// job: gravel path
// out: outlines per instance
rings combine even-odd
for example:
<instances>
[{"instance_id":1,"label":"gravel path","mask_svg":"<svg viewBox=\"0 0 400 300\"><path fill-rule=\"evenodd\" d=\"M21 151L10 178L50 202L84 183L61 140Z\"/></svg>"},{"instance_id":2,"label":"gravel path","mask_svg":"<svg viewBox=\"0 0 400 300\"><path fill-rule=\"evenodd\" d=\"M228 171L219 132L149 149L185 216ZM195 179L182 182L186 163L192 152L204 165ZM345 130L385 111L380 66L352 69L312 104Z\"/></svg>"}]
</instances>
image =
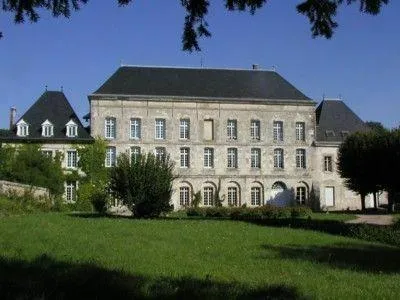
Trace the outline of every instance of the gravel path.
<instances>
[{"instance_id":1,"label":"gravel path","mask_svg":"<svg viewBox=\"0 0 400 300\"><path fill-rule=\"evenodd\" d=\"M347 223L364 223L378 225L390 225L392 224L394 220L392 215L356 215L357 219L347 221Z\"/></svg>"}]
</instances>

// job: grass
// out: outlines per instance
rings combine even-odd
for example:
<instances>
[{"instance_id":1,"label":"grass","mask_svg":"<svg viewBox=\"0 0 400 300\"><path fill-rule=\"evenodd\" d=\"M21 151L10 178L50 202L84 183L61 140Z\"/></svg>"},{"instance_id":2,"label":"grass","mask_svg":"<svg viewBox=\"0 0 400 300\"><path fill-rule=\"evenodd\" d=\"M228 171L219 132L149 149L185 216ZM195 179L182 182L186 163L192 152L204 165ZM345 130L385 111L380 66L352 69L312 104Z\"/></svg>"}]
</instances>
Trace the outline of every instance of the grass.
<instances>
[{"instance_id":1,"label":"grass","mask_svg":"<svg viewBox=\"0 0 400 300\"><path fill-rule=\"evenodd\" d=\"M354 298L377 299L397 299L400 292L400 256L399 248L381 244L364 242L359 240L312 231L286 228L272 228L249 223L226 220L196 220L184 219L140 220L125 218L103 218L90 215L72 215L56 213L4 217L0 219L0 299L29 298L195 298L258 298L263 297L273 299L350 299Z\"/></svg>"}]
</instances>

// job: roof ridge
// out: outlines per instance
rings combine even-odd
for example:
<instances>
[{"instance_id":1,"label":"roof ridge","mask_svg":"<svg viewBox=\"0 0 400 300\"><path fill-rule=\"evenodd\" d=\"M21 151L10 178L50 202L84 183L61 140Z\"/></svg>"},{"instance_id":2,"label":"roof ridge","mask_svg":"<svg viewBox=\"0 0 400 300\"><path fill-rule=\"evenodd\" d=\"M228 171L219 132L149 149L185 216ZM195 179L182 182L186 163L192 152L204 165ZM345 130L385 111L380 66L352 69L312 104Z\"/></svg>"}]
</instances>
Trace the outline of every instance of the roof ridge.
<instances>
[{"instance_id":1,"label":"roof ridge","mask_svg":"<svg viewBox=\"0 0 400 300\"><path fill-rule=\"evenodd\" d=\"M179 69L200 70L211 70L232 71L249 71L253 72L256 71L268 72L277 73L275 69L254 69L236 68L232 68L212 67L207 67L177 66L167 66L147 65L139 65L121 64L120 68L126 67L131 68L148 68L169 69Z\"/></svg>"}]
</instances>

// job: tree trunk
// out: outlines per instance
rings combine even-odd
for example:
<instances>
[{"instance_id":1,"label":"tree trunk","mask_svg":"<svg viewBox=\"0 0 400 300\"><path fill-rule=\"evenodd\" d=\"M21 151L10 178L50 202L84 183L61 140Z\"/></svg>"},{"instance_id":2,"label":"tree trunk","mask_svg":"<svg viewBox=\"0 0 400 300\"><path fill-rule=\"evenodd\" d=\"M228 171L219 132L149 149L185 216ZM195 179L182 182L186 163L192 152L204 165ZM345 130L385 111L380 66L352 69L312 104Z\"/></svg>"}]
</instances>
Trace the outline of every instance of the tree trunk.
<instances>
[{"instance_id":1,"label":"tree trunk","mask_svg":"<svg viewBox=\"0 0 400 300\"><path fill-rule=\"evenodd\" d=\"M365 211L365 197L366 195L364 194L359 195L361 196L361 209L364 213Z\"/></svg>"},{"instance_id":2,"label":"tree trunk","mask_svg":"<svg viewBox=\"0 0 400 300\"><path fill-rule=\"evenodd\" d=\"M377 203L377 192L375 192L373 193L374 201L374 207L376 210L378 206Z\"/></svg>"},{"instance_id":3,"label":"tree trunk","mask_svg":"<svg viewBox=\"0 0 400 300\"><path fill-rule=\"evenodd\" d=\"M393 190L389 189L391 190L388 190L388 212L393 212L394 210L394 195Z\"/></svg>"}]
</instances>

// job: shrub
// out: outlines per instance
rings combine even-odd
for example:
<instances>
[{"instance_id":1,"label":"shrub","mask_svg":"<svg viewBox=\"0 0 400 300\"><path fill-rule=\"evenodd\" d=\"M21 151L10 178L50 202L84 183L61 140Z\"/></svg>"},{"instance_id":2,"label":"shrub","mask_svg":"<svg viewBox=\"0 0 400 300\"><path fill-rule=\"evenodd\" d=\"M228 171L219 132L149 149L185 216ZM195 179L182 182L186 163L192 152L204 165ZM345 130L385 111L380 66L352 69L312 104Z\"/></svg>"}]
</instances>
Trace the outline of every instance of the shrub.
<instances>
[{"instance_id":1,"label":"shrub","mask_svg":"<svg viewBox=\"0 0 400 300\"><path fill-rule=\"evenodd\" d=\"M172 181L176 178L173 174L174 165L169 156L159 159L152 154L143 155L131 162L129 157L126 153L122 153L118 158L116 166L111 169L110 184L111 191L116 198L119 199L133 211L136 216L141 217L157 217L162 213L170 212L173 208L170 202L172 191Z\"/></svg>"},{"instance_id":2,"label":"shrub","mask_svg":"<svg viewBox=\"0 0 400 300\"><path fill-rule=\"evenodd\" d=\"M99 213L105 213L105 212L107 208L108 196L106 192L104 191L96 190L92 193L91 198L91 202L95 211Z\"/></svg>"},{"instance_id":3,"label":"shrub","mask_svg":"<svg viewBox=\"0 0 400 300\"><path fill-rule=\"evenodd\" d=\"M198 191L194 194L192 202L192 207L193 207L197 208L201 202L202 200L201 192L199 191Z\"/></svg>"},{"instance_id":4,"label":"shrub","mask_svg":"<svg viewBox=\"0 0 400 300\"><path fill-rule=\"evenodd\" d=\"M303 206L296 206L291 208L291 217L294 218L307 218L312 216L312 211L309 207Z\"/></svg>"},{"instance_id":5,"label":"shrub","mask_svg":"<svg viewBox=\"0 0 400 300\"><path fill-rule=\"evenodd\" d=\"M205 208L205 216L208 217L229 217L229 209L225 207L219 206L221 207L209 207Z\"/></svg>"},{"instance_id":6,"label":"shrub","mask_svg":"<svg viewBox=\"0 0 400 300\"><path fill-rule=\"evenodd\" d=\"M196 207L190 207L192 208L188 208L186 211L187 216L194 217L205 217L206 215L205 209L204 208Z\"/></svg>"},{"instance_id":7,"label":"shrub","mask_svg":"<svg viewBox=\"0 0 400 300\"><path fill-rule=\"evenodd\" d=\"M95 188L92 184L88 183L85 183L80 185L78 190L77 193L77 201L76 199L75 207L77 211L86 212L92 212L93 210L91 198L93 193L95 192Z\"/></svg>"}]
</instances>

